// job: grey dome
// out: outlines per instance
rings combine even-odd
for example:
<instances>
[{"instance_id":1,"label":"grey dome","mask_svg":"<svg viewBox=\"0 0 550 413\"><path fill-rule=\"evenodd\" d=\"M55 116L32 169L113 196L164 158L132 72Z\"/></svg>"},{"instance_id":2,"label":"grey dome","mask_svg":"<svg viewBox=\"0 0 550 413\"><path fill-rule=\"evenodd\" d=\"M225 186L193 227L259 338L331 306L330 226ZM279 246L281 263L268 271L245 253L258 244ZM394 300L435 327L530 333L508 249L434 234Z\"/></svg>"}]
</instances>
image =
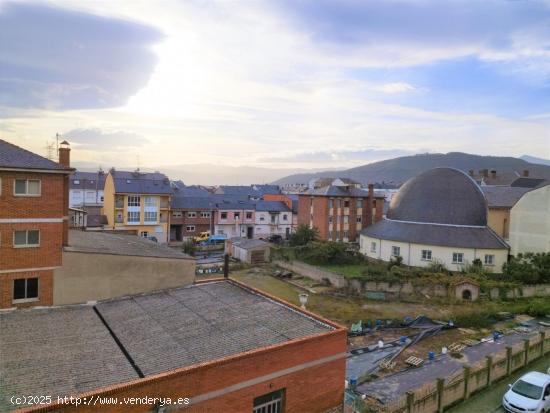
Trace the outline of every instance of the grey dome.
<instances>
[{"instance_id":1,"label":"grey dome","mask_svg":"<svg viewBox=\"0 0 550 413\"><path fill-rule=\"evenodd\" d=\"M477 183L462 171L450 168L433 168L407 181L393 198L390 204L387 214L388 219L404 221L430 223L458 225L487 226L487 204L484 196Z\"/></svg>"}]
</instances>

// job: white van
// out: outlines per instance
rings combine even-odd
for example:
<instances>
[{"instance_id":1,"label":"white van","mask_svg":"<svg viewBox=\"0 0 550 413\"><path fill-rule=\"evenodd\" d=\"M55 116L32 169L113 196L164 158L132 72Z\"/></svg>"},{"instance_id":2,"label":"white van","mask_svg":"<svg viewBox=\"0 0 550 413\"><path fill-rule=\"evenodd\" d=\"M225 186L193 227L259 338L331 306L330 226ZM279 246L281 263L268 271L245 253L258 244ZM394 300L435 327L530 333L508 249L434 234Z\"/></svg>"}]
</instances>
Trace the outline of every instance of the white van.
<instances>
[{"instance_id":1,"label":"white van","mask_svg":"<svg viewBox=\"0 0 550 413\"><path fill-rule=\"evenodd\" d=\"M529 372L517 380L510 388L503 398L502 403L504 408L507 412L518 413L532 412L537 413L550 413L550 375L538 372Z\"/></svg>"}]
</instances>

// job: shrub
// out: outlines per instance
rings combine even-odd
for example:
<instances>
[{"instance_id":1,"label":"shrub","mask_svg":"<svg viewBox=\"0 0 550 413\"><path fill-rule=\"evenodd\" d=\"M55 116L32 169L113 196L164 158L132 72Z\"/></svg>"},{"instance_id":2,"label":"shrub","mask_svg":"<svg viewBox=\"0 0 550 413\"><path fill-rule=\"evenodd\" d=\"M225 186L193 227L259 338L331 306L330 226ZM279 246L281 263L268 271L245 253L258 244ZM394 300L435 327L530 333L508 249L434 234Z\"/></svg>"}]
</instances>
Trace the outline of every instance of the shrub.
<instances>
[{"instance_id":1,"label":"shrub","mask_svg":"<svg viewBox=\"0 0 550 413\"><path fill-rule=\"evenodd\" d=\"M295 232L291 234L289 242L291 246L300 246L307 245L309 242L314 241L318 238L319 233L317 228L311 228L303 223L297 228Z\"/></svg>"},{"instance_id":2,"label":"shrub","mask_svg":"<svg viewBox=\"0 0 550 413\"><path fill-rule=\"evenodd\" d=\"M455 317L454 321L455 325L459 327L480 328L488 328L493 325L493 320L491 320L491 316L489 313L477 312L472 313L462 314Z\"/></svg>"},{"instance_id":3,"label":"shrub","mask_svg":"<svg viewBox=\"0 0 550 413\"><path fill-rule=\"evenodd\" d=\"M183 252L192 256L196 255L195 254L196 249L196 245L193 239L189 239L183 243L182 248Z\"/></svg>"},{"instance_id":4,"label":"shrub","mask_svg":"<svg viewBox=\"0 0 550 413\"><path fill-rule=\"evenodd\" d=\"M512 257L509 262L504 265L503 269L504 275L514 280L528 284L545 283L550 283L550 253L531 253L530 252L523 254L519 253L517 257Z\"/></svg>"}]
</instances>

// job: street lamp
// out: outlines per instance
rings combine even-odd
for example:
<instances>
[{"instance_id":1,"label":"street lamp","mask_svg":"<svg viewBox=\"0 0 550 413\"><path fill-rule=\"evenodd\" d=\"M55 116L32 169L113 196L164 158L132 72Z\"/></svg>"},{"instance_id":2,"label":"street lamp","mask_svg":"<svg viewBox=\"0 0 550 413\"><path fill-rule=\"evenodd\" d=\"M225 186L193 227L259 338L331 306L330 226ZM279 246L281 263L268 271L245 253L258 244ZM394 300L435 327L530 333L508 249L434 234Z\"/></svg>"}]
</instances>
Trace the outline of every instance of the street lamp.
<instances>
[{"instance_id":1,"label":"street lamp","mask_svg":"<svg viewBox=\"0 0 550 413\"><path fill-rule=\"evenodd\" d=\"M299 296L299 300L301 304L301 308L305 310L306 308L306 304L308 300L308 294L304 293L300 293Z\"/></svg>"}]
</instances>

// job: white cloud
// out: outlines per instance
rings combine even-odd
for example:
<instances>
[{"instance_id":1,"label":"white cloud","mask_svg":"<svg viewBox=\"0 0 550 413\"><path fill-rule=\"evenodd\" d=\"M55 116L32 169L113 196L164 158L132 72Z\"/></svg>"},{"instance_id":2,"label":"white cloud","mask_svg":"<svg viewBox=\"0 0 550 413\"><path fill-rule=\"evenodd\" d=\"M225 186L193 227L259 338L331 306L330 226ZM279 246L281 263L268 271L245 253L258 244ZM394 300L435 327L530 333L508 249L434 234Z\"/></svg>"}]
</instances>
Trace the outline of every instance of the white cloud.
<instances>
[{"instance_id":1,"label":"white cloud","mask_svg":"<svg viewBox=\"0 0 550 413\"><path fill-rule=\"evenodd\" d=\"M382 92L391 94L408 92L412 91L416 89L415 87L407 83L403 82L398 82L394 83L387 83L379 86L374 89Z\"/></svg>"}]
</instances>

